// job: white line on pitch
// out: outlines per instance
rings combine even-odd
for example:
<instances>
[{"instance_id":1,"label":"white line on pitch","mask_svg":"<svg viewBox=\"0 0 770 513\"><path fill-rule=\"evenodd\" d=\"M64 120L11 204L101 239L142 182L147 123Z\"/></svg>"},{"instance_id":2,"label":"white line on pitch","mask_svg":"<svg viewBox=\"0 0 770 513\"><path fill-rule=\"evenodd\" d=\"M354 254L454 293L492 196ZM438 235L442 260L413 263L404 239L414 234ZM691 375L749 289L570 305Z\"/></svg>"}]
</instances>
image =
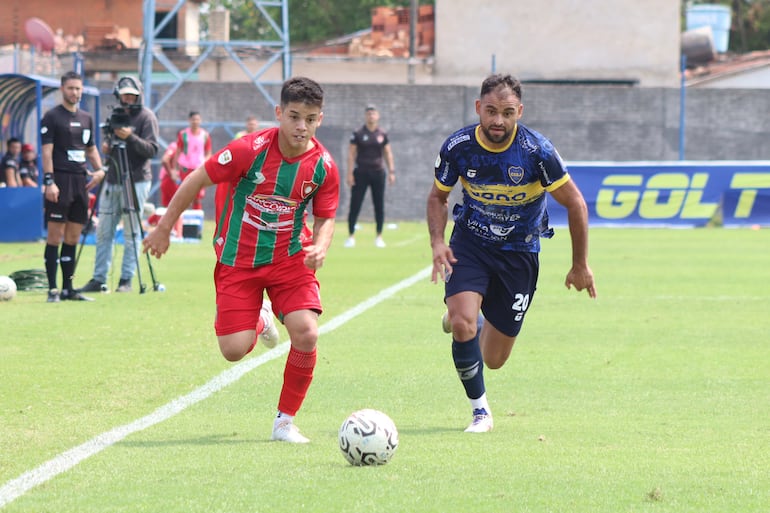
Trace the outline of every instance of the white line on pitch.
<instances>
[{"instance_id":1,"label":"white line on pitch","mask_svg":"<svg viewBox=\"0 0 770 513\"><path fill-rule=\"evenodd\" d=\"M106 449L130 435L145 429L168 419L233 383L254 369L288 352L290 345L288 340L271 350L253 358L248 359L226 370L205 384L190 393L175 399L146 416L103 433L80 445L62 453L52 459L8 482L0 488L0 509L35 487L70 469L82 461ZM428 267L371 297L330 320L318 329L321 334L327 333L343 325L359 315L402 290L429 276L432 267Z\"/></svg>"}]
</instances>

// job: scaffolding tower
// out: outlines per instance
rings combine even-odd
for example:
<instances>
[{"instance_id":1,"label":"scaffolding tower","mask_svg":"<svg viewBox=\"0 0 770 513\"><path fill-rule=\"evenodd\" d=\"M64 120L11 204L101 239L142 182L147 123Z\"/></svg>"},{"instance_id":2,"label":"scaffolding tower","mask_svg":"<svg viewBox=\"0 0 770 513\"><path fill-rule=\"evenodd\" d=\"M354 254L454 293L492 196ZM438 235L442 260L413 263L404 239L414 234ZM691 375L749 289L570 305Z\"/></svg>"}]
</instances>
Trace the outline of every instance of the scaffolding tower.
<instances>
[{"instance_id":1,"label":"scaffolding tower","mask_svg":"<svg viewBox=\"0 0 770 513\"><path fill-rule=\"evenodd\" d=\"M168 51L187 46L191 42L181 39L162 38L158 36L185 4L191 3L200 4L200 1L186 0L178 0L171 10L156 25L156 0L143 0L143 47L139 53L139 69L144 88L145 105L156 112L163 106L198 69L203 62L212 57L229 57L240 67L271 107L277 103L264 86L279 83L262 77L275 63L282 63L282 82L291 77L291 60L289 38L288 0L250 0L254 7L254 15L265 21L271 30L266 39L253 41L229 40L229 34L219 40L206 40L193 42L201 50L189 68L182 70L167 55ZM172 84L170 88L153 103L153 69L156 62L161 64L172 78L163 82ZM255 73L249 69L238 54L238 49L259 48L268 56L265 62Z\"/></svg>"}]
</instances>

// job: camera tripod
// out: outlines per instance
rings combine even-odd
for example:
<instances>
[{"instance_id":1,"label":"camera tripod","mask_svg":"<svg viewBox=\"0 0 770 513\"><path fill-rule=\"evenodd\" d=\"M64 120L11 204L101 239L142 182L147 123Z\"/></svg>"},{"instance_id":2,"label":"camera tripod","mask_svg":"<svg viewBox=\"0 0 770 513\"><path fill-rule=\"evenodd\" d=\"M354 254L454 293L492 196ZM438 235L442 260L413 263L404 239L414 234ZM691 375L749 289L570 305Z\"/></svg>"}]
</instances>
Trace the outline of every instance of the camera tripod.
<instances>
[{"instance_id":1,"label":"camera tripod","mask_svg":"<svg viewBox=\"0 0 770 513\"><path fill-rule=\"evenodd\" d=\"M111 143L112 152L111 165L115 165L117 178L122 193L121 200L122 212L127 217L129 226L124 226L124 237L132 237L135 254L137 276L139 283L139 290L140 294L146 293L146 285L143 281L140 262L140 245L145 236L141 218L143 205L139 205L134 181L130 169L125 141L115 138ZM82 242L76 260L76 267L85 242L85 236L93 225L93 214L97 209L102 192L100 187L96 202L92 210L87 223L84 228ZM147 262L154 291L164 291L165 287L157 281L150 256L146 252ZM135 238L137 233L140 239ZM116 211L110 214L115 215Z\"/></svg>"}]
</instances>

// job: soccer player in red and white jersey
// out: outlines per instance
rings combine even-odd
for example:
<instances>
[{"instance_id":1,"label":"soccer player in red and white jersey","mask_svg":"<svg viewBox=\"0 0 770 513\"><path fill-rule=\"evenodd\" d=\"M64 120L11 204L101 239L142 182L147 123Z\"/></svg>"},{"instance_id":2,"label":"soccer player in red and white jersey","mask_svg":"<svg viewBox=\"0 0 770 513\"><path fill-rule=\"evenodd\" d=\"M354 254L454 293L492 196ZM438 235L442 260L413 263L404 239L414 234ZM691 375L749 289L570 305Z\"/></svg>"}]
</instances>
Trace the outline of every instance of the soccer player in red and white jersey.
<instances>
[{"instance_id":1,"label":"soccer player in red and white jersey","mask_svg":"<svg viewBox=\"0 0 770 513\"><path fill-rule=\"evenodd\" d=\"M160 258L169 248L169 236L174 223L201 188L217 183L230 182L233 190L226 203L213 240L217 259L214 277L217 309L215 327L221 352L228 361L238 361L252 350L259 334L274 329L272 315L263 315L263 291L270 297L273 311L286 327L291 345L284 371L284 379L271 439L296 443L308 443L293 422L311 383L316 362L317 320L322 311L318 281L314 272L322 266L332 239L339 198L339 171L328 152L314 136L323 118L323 91L317 83L305 77L296 77L286 81L282 87L280 105L274 109L279 126L247 135L230 143L193 171L180 187L157 226L144 240L144 251ZM305 222L309 205L313 214L312 234Z\"/></svg>"}]
</instances>

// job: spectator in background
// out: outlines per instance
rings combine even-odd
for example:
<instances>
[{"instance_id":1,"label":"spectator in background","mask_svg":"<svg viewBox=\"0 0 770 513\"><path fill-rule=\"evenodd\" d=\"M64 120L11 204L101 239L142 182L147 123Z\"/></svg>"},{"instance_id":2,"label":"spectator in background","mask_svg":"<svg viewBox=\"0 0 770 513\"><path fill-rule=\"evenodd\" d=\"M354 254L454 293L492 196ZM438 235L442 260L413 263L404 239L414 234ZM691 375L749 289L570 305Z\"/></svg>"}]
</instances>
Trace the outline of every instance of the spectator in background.
<instances>
[{"instance_id":1,"label":"spectator in background","mask_svg":"<svg viewBox=\"0 0 770 513\"><path fill-rule=\"evenodd\" d=\"M191 111L188 116L189 126L178 133L177 140L177 147L171 168L173 181L177 184L181 183L188 175L212 155L212 144L210 135L201 125L202 118L199 112ZM205 188L201 188L197 196L192 202L192 209L202 209L202 200L205 195Z\"/></svg>"},{"instance_id":2,"label":"spectator in background","mask_svg":"<svg viewBox=\"0 0 770 513\"><path fill-rule=\"evenodd\" d=\"M217 184L215 191L215 215L214 219L218 223L226 201L230 191L230 183L225 182ZM236 133L233 140L237 140L246 135L257 131L259 126L258 118L252 115L247 117L245 130L242 130Z\"/></svg>"},{"instance_id":3,"label":"spectator in background","mask_svg":"<svg viewBox=\"0 0 770 513\"><path fill-rule=\"evenodd\" d=\"M181 180L173 178L174 174L173 167L173 161L177 147L176 141L169 144L161 159L161 167L159 179L160 181L160 188L161 206L167 207Z\"/></svg>"},{"instance_id":4,"label":"spectator in background","mask_svg":"<svg viewBox=\"0 0 770 513\"><path fill-rule=\"evenodd\" d=\"M160 181L160 188L161 206L167 207L182 180L178 178L178 174L173 167L173 160L176 153L177 146L177 142L173 141L168 146L161 159L161 167L159 179ZM172 238L183 238L183 218L180 216L172 231ZM177 179L171 178L177 175Z\"/></svg>"},{"instance_id":5,"label":"spectator in background","mask_svg":"<svg viewBox=\"0 0 770 513\"><path fill-rule=\"evenodd\" d=\"M18 174L19 168L19 159L22 143L18 138L12 137L7 142L7 150L0 163L0 186L11 187L16 187L20 186Z\"/></svg>"},{"instance_id":6,"label":"spectator in background","mask_svg":"<svg viewBox=\"0 0 770 513\"><path fill-rule=\"evenodd\" d=\"M345 247L355 247L355 241L354 237L356 224L367 188L371 188L371 192L375 215L376 227L375 246L380 247L385 247L385 243L382 238L382 233L384 222L384 197L386 181L392 185L395 181L395 173L393 156L387 133L379 127L380 114L374 105L368 105L365 109L365 124L351 135L348 154L346 184L351 187L351 194L348 221L349 236L345 243Z\"/></svg>"},{"instance_id":7,"label":"spectator in background","mask_svg":"<svg viewBox=\"0 0 770 513\"><path fill-rule=\"evenodd\" d=\"M39 172L38 168L37 155L34 147L30 144L26 143L22 145L21 154L21 162L19 168L19 186L38 187L38 178Z\"/></svg>"}]
</instances>

